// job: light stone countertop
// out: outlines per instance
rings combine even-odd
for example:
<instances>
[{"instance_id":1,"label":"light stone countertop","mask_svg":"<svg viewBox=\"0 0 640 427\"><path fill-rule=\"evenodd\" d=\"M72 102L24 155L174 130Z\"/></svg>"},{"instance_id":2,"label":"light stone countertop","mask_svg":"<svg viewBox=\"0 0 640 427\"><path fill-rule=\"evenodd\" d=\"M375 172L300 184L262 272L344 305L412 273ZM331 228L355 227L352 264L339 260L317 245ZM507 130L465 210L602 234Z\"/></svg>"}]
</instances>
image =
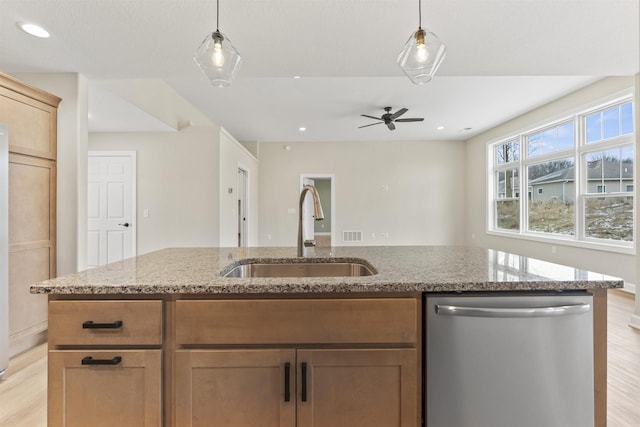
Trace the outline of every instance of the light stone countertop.
<instances>
[{"instance_id":1,"label":"light stone countertop","mask_svg":"<svg viewBox=\"0 0 640 427\"><path fill-rule=\"evenodd\" d=\"M362 277L280 278L227 278L220 276L240 263L260 261L275 262L290 262L296 253L296 248L170 248L73 274L45 281L31 286L31 293L46 294L256 294L351 292L447 292L492 291L549 291L623 287L623 280L613 277L503 252L472 247L432 246L394 246L390 247L351 247L315 248L315 254L304 260L337 262L355 260L365 260L378 271L376 275Z\"/></svg>"}]
</instances>

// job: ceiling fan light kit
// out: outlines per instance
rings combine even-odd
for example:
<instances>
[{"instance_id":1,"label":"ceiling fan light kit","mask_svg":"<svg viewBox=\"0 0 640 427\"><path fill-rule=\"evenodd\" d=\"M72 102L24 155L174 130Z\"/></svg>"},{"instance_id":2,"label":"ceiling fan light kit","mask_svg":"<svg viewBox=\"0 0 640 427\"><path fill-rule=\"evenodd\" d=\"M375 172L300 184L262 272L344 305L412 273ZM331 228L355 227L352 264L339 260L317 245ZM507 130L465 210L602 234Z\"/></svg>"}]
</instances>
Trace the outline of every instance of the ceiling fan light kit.
<instances>
[{"instance_id":1,"label":"ceiling fan light kit","mask_svg":"<svg viewBox=\"0 0 640 427\"><path fill-rule=\"evenodd\" d=\"M197 65L213 85L219 87L226 87L230 85L235 77L239 68L241 61L241 57L227 36L219 31L219 0L216 0L216 30L206 36L194 54L193 58Z\"/></svg>"},{"instance_id":2,"label":"ceiling fan light kit","mask_svg":"<svg viewBox=\"0 0 640 427\"><path fill-rule=\"evenodd\" d=\"M446 48L443 42L431 31L427 29L423 29L421 25L421 0L419 0L419 28L415 33L411 34L397 58L397 63L410 80L415 84L423 84L430 81L443 61L446 54Z\"/></svg>"}]
</instances>

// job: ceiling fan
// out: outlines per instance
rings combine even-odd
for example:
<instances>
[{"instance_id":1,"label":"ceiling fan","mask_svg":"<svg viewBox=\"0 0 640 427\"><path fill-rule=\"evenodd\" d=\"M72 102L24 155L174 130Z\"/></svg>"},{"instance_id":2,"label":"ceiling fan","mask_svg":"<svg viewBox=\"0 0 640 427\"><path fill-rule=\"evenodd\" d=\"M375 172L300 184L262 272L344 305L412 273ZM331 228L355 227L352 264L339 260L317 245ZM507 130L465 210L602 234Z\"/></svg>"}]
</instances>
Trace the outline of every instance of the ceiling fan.
<instances>
[{"instance_id":1,"label":"ceiling fan","mask_svg":"<svg viewBox=\"0 0 640 427\"><path fill-rule=\"evenodd\" d=\"M396 113L391 113L392 107L386 107L383 109L387 112L380 117L363 114L361 116L377 120L379 120L379 122L374 123L358 127L358 128L362 128L375 125L385 123L390 130L395 130L395 126L394 122L416 122L423 121L425 118L398 118L407 112L409 110L406 108L402 108L395 112Z\"/></svg>"}]
</instances>

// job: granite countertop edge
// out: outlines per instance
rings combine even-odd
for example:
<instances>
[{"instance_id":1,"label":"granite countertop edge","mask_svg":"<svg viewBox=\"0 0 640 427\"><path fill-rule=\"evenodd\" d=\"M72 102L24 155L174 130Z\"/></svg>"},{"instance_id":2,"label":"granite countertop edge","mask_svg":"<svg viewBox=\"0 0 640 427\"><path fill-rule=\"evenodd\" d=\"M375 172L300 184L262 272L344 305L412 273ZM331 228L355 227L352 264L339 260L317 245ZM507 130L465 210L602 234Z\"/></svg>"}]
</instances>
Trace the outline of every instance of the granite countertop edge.
<instances>
[{"instance_id":1,"label":"granite countertop edge","mask_svg":"<svg viewBox=\"0 0 640 427\"><path fill-rule=\"evenodd\" d=\"M595 289L622 288L624 282L620 279L518 255L488 249L447 246L421 246L417 247L369 247L329 248L308 258L295 258L295 248L170 248L73 274L63 276L32 285L30 291L34 294L65 295L156 295L275 294L364 293L408 293L429 292L436 293L457 292L561 291ZM377 270L377 275L358 277L270 278L229 278L222 276L237 265L256 262L280 263L285 262L348 262L365 262Z\"/></svg>"}]
</instances>

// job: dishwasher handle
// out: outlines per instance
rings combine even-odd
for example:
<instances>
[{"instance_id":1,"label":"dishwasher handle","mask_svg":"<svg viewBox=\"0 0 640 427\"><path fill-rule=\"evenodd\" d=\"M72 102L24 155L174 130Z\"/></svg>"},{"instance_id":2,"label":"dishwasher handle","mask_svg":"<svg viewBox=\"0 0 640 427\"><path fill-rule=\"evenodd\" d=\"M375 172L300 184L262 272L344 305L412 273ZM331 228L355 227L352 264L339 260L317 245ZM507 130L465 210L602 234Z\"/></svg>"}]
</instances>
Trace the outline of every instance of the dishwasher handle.
<instances>
[{"instance_id":1,"label":"dishwasher handle","mask_svg":"<svg viewBox=\"0 0 640 427\"><path fill-rule=\"evenodd\" d=\"M574 315L588 313L591 309L591 304L586 303L582 304L538 307L472 307L435 304L435 310L436 314L450 316L476 317L495 318L524 318L547 317L556 317Z\"/></svg>"}]
</instances>

